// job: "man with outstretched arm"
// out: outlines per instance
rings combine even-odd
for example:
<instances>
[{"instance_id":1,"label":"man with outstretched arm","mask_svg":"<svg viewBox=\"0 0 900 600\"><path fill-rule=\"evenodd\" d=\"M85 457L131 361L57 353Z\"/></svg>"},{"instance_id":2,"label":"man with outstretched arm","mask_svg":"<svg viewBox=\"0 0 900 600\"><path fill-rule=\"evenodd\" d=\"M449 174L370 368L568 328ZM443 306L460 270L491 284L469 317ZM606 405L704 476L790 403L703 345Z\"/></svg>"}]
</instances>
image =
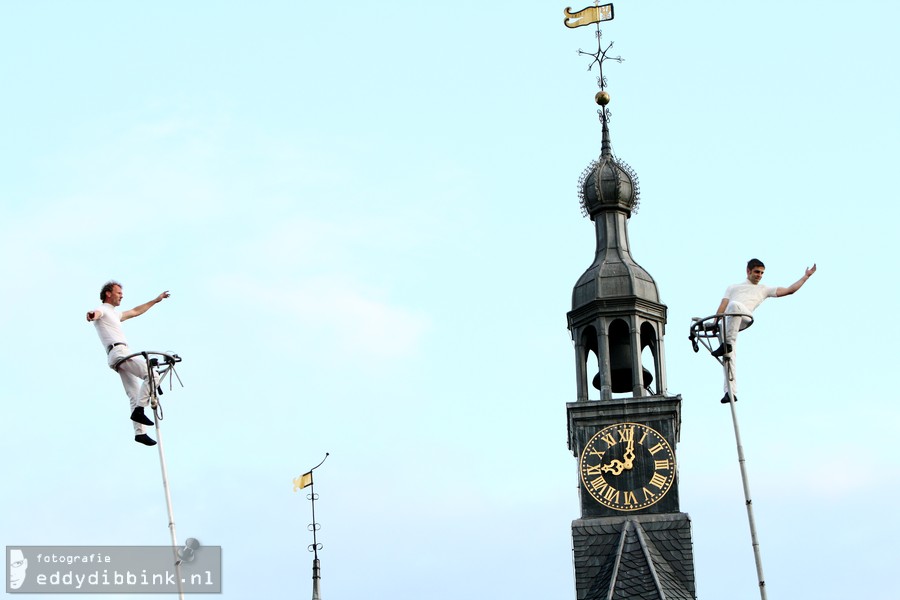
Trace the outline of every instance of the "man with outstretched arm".
<instances>
[{"instance_id":1,"label":"man with outstretched arm","mask_svg":"<svg viewBox=\"0 0 900 600\"><path fill-rule=\"evenodd\" d=\"M134 353L129 349L120 322L143 314L156 304L171 295L166 290L152 300L126 311L120 312L116 310L123 298L122 285L115 281L108 281L101 290L100 298L103 303L99 308L87 312L87 322L93 322L108 358L108 366L118 372L129 400L136 442L149 446L154 446L157 442L147 435L145 427L154 425L153 421L146 416L144 409L149 403L151 385L155 388L158 384L156 375L152 368L148 374L146 361L134 356L126 361L122 358Z\"/></svg>"},{"instance_id":2,"label":"man with outstretched arm","mask_svg":"<svg viewBox=\"0 0 900 600\"><path fill-rule=\"evenodd\" d=\"M724 316L725 342L711 354L716 357L728 356L732 362L732 373L735 368L735 348L738 332L749 326L751 321L748 317L768 297L780 297L795 294L816 271L816 265L806 269L804 276L788 287L770 287L760 284L766 266L758 259L753 258L747 263L747 280L728 287L715 314L738 314L746 316ZM725 394L721 400L722 403L728 403L728 380L726 375L725 386ZM736 378L732 386L732 391L735 396L733 400L737 401L736 392Z\"/></svg>"}]
</instances>

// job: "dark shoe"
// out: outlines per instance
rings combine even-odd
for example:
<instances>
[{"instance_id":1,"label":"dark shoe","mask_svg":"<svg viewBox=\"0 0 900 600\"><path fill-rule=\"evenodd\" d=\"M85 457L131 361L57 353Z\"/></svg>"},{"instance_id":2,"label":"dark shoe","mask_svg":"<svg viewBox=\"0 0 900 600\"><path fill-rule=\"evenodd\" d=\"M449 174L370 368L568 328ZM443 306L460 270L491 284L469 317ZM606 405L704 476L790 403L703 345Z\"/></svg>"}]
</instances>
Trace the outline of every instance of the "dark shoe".
<instances>
[{"instance_id":1,"label":"dark shoe","mask_svg":"<svg viewBox=\"0 0 900 600\"><path fill-rule=\"evenodd\" d=\"M722 357L727 353L731 353L733 349L732 345L727 343L720 346L720 347L711 353L713 357Z\"/></svg>"},{"instance_id":2,"label":"dark shoe","mask_svg":"<svg viewBox=\"0 0 900 600\"><path fill-rule=\"evenodd\" d=\"M722 397L723 398L719 401L724 404L729 404L730 402L728 394L727 393ZM734 398L734 402L737 402L738 400L737 396L735 394Z\"/></svg>"},{"instance_id":3,"label":"dark shoe","mask_svg":"<svg viewBox=\"0 0 900 600\"><path fill-rule=\"evenodd\" d=\"M139 443L143 444L147 446L153 446L157 444L157 442L151 438L146 434L135 435L135 441Z\"/></svg>"},{"instance_id":4,"label":"dark shoe","mask_svg":"<svg viewBox=\"0 0 900 600\"><path fill-rule=\"evenodd\" d=\"M144 411L144 407L138 407L133 410L131 416L131 420L146 426L153 426L155 423L146 416Z\"/></svg>"}]
</instances>

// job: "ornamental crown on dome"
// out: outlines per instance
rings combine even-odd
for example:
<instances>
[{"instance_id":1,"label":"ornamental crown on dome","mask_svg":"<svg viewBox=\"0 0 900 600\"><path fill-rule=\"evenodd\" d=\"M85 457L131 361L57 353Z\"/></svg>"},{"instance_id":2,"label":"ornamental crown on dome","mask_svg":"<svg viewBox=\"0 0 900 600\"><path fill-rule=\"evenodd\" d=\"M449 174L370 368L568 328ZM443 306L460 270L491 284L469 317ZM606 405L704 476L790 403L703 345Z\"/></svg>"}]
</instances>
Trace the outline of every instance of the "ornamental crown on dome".
<instances>
[{"instance_id":1,"label":"ornamental crown on dome","mask_svg":"<svg viewBox=\"0 0 900 600\"><path fill-rule=\"evenodd\" d=\"M579 179L579 196L581 208L584 215L593 218L595 214L603 210L626 210L629 215L638 211L640 196L640 189L637 174L628 164L618 160L610 153L605 153L598 159L593 161L587 166Z\"/></svg>"}]
</instances>

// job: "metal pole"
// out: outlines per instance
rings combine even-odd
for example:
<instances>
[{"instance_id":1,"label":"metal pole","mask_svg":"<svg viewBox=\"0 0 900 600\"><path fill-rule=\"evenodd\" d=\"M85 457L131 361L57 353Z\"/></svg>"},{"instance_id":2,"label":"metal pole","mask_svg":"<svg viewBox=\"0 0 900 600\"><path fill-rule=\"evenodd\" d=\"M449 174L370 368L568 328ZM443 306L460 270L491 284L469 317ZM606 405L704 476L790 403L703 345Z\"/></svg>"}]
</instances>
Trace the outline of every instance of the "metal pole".
<instances>
[{"instance_id":1,"label":"metal pole","mask_svg":"<svg viewBox=\"0 0 900 600\"><path fill-rule=\"evenodd\" d=\"M309 497L311 501L312 515L312 522L310 525L313 535L312 551L314 552L314 558L318 560L317 552L318 548L317 535L317 531L319 527L315 517L315 505L316 495L314 491L314 478L311 471L311 477Z\"/></svg>"},{"instance_id":2,"label":"metal pole","mask_svg":"<svg viewBox=\"0 0 900 600\"><path fill-rule=\"evenodd\" d=\"M157 442L159 453L163 485L167 507L167 513L174 560L176 583L180 600L184 600L184 594L182 586L182 579L175 525L171 497L168 482L168 478L163 448L163 441L158 419L156 419L156 424Z\"/></svg>"},{"instance_id":3,"label":"metal pole","mask_svg":"<svg viewBox=\"0 0 900 600\"><path fill-rule=\"evenodd\" d=\"M310 492L309 496L311 501L312 509L312 522L310 526L313 533L313 541L312 548L314 555L312 574L313 583L312 596L312 600L321 600L320 587L320 581L321 577L320 570L320 562L317 553L319 546L316 533L319 527L315 517L315 502L316 496L314 490L314 482L312 478L312 471L310 471L311 475Z\"/></svg>"},{"instance_id":4,"label":"metal pole","mask_svg":"<svg viewBox=\"0 0 900 600\"><path fill-rule=\"evenodd\" d=\"M147 362L148 374L148 385L155 418L155 424L163 485L167 508L168 521L173 552L176 583L180 600L184 600L180 562L178 555L178 548L172 503L169 486L160 424L161 420L158 410L158 400L157 391L149 358Z\"/></svg>"},{"instance_id":5,"label":"metal pole","mask_svg":"<svg viewBox=\"0 0 900 600\"><path fill-rule=\"evenodd\" d=\"M732 417L743 488L756 567L761 600L767 600L766 587L761 558L759 542L757 536L747 471L734 400L733 383L734 374L732 368L731 356L724 356L723 363Z\"/></svg>"}]
</instances>

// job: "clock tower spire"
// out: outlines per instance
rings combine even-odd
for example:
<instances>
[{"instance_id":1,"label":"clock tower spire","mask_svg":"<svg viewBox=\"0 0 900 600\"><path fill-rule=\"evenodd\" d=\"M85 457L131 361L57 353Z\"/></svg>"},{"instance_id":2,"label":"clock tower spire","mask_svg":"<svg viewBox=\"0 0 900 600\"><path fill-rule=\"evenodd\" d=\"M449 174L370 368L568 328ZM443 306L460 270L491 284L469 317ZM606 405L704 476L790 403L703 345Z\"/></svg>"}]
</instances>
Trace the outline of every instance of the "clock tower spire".
<instances>
[{"instance_id":1,"label":"clock tower spire","mask_svg":"<svg viewBox=\"0 0 900 600\"><path fill-rule=\"evenodd\" d=\"M599 22L613 19L612 4L566 13L568 28L597 23L597 53L578 52L594 58L590 66L598 65L600 91L596 94L601 126L600 156L589 164L578 183L582 212L593 221L596 241L594 260L574 285L568 323L575 349L576 399L567 404L568 446L577 459L581 517L572 523L576 600L619 598L649 600L696 599L690 518L679 509L676 445L679 440L681 397L668 394L666 383L664 337L667 313L654 280L632 257L627 224L639 207L640 189L635 171L613 154L610 133L609 95L603 69L606 60L623 61L608 54L612 43L604 47Z\"/></svg>"}]
</instances>

